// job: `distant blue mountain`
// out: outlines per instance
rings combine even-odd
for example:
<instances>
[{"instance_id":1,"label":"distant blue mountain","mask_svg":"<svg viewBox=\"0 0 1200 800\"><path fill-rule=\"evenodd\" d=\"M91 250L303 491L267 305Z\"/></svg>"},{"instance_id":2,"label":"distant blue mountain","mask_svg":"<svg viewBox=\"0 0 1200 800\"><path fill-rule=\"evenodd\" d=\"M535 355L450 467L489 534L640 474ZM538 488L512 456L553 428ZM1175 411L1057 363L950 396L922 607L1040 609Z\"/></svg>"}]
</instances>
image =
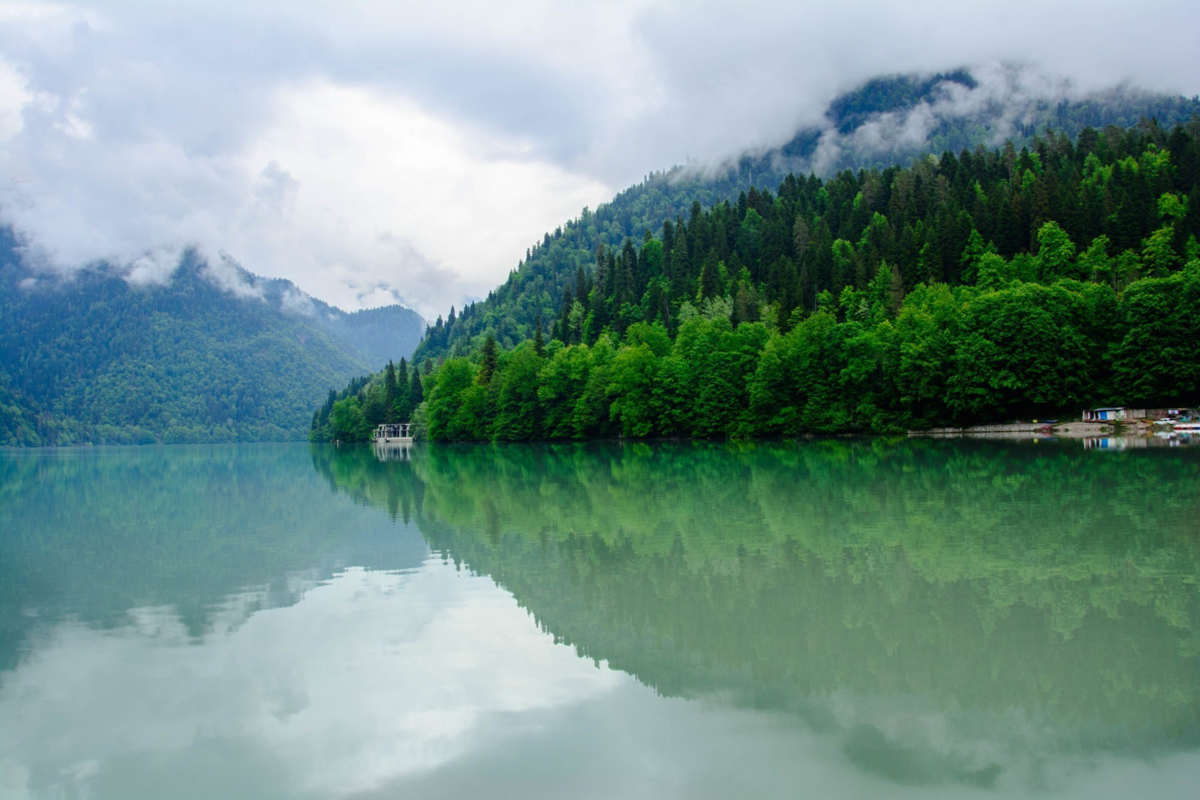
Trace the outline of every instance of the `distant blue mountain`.
<instances>
[{"instance_id":1,"label":"distant blue mountain","mask_svg":"<svg viewBox=\"0 0 1200 800\"><path fill-rule=\"evenodd\" d=\"M238 297L221 287L205 262L189 251L167 285L133 286L113 268L100 264L65 280L28 270L22 263L12 231L0 231L0 445L284 440L305 438L312 413L328 391L393 359L410 356L425 328L424 320L410 309L396 306L349 314L303 294L290 281L262 279L230 266L251 296Z\"/></svg>"}]
</instances>

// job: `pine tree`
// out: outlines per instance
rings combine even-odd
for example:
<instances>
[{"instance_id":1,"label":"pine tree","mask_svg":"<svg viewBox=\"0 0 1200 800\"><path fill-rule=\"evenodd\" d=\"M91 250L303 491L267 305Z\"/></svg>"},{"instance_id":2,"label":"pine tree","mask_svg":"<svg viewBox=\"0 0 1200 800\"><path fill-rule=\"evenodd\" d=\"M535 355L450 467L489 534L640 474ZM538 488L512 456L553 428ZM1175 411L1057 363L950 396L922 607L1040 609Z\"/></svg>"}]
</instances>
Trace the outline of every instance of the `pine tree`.
<instances>
[{"instance_id":1,"label":"pine tree","mask_svg":"<svg viewBox=\"0 0 1200 800\"><path fill-rule=\"evenodd\" d=\"M595 289L597 294L602 298L607 296L608 286L610 278L607 265L607 251L602 243L597 246L596 256Z\"/></svg>"},{"instance_id":2,"label":"pine tree","mask_svg":"<svg viewBox=\"0 0 1200 800\"><path fill-rule=\"evenodd\" d=\"M688 251L687 237L677 234L671 258L671 293L674 298L686 296L691 267L691 261ZM682 221L678 226L682 230Z\"/></svg>"},{"instance_id":3,"label":"pine tree","mask_svg":"<svg viewBox=\"0 0 1200 800\"><path fill-rule=\"evenodd\" d=\"M571 289L569 287L564 290L564 297L557 328L558 328L558 338L565 343L568 343L569 317L574 301Z\"/></svg>"},{"instance_id":4,"label":"pine tree","mask_svg":"<svg viewBox=\"0 0 1200 800\"><path fill-rule=\"evenodd\" d=\"M542 318L539 314L536 321L536 327L534 345L535 351L539 357L545 357L545 346L542 327Z\"/></svg>"},{"instance_id":5,"label":"pine tree","mask_svg":"<svg viewBox=\"0 0 1200 800\"><path fill-rule=\"evenodd\" d=\"M590 289L582 264L577 267L575 279L575 296L581 300L586 300Z\"/></svg>"},{"instance_id":6,"label":"pine tree","mask_svg":"<svg viewBox=\"0 0 1200 800\"><path fill-rule=\"evenodd\" d=\"M802 214L797 213L793 227L793 245L795 252L795 256L798 261L802 261L808 250L811 239L809 227Z\"/></svg>"},{"instance_id":7,"label":"pine tree","mask_svg":"<svg viewBox=\"0 0 1200 800\"><path fill-rule=\"evenodd\" d=\"M717 262L715 251L710 251L703 264L700 277L700 284L698 292L698 299L702 301L716 296L720 291L719 266Z\"/></svg>"},{"instance_id":8,"label":"pine tree","mask_svg":"<svg viewBox=\"0 0 1200 800\"><path fill-rule=\"evenodd\" d=\"M486 386L490 383L498 367L498 348L494 336L489 333L482 347L481 352L481 365L477 380L479 384Z\"/></svg>"},{"instance_id":9,"label":"pine tree","mask_svg":"<svg viewBox=\"0 0 1200 800\"><path fill-rule=\"evenodd\" d=\"M406 361L403 357L398 365L396 378L397 386L394 413L396 422L409 422L414 405L411 400L409 368ZM416 374L415 368L412 374Z\"/></svg>"},{"instance_id":10,"label":"pine tree","mask_svg":"<svg viewBox=\"0 0 1200 800\"><path fill-rule=\"evenodd\" d=\"M413 410L423 401L423 393L422 382L418 370L414 369L412 372L409 394L409 401Z\"/></svg>"},{"instance_id":11,"label":"pine tree","mask_svg":"<svg viewBox=\"0 0 1200 800\"><path fill-rule=\"evenodd\" d=\"M384 381L385 391L384 401L385 405L385 416L384 421L388 423L393 423L397 421L395 411L397 399L397 380L396 371L393 362L389 360L385 370L385 377Z\"/></svg>"}]
</instances>

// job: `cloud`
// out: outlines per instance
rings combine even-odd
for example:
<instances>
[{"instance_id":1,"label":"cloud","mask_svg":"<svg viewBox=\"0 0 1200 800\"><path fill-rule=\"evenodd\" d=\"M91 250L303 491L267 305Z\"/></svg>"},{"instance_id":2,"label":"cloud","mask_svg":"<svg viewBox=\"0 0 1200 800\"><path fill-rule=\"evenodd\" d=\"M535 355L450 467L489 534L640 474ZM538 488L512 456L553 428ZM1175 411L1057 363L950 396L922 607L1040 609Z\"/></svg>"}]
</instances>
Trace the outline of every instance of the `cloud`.
<instances>
[{"instance_id":1,"label":"cloud","mask_svg":"<svg viewBox=\"0 0 1200 800\"><path fill-rule=\"evenodd\" d=\"M538 629L510 595L498 589L489 578L463 576L453 567L431 559L419 570L397 573L349 569L316 586L295 575L288 589L307 590L296 605L250 614L269 604L268 589L228 597L201 642L193 639L173 608L132 608L127 624L106 632L70 622L60 626L0 686L0 773L16 772L10 791L104 793L97 783L117 784L136 779L138 763L163 759L186 772L202 767L206 742L229 743L230 779L255 781L257 771L279 794L330 797L354 795L433 770L471 753L484 735L520 714L560 711L633 682L628 676L595 666Z\"/></svg>"},{"instance_id":2,"label":"cloud","mask_svg":"<svg viewBox=\"0 0 1200 800\"><path fill-rule=\"evenodd\" d=\"M1075 92L1122 83L1191 95L1200 92L1200 19L1189 2L1150 2L1131 9L1115 2L1032 2L804 3L558 2L399 4L367 2L266 4L114 0L101 4L4 3L0 8L0 215L26 235L42 262L67 271L104 257L129 266L150 252L223 251L257 274L288 278L325 301L350 309L401 298L430 318L497 285L541 235L647 173L685 161L710 162L784 142L801 125L819 124L829 100L877 74L1020 63L1031 67L1017 90L1033 94L1062 91L1061 75ZM956 96L951 88L941 103L883 120L860 134L864 142L919 138L940 115L989 101L987 93ZM984 85L1015 89L998 78Z\"/></svg>"},{"instance_id":3,"label":"cloud","mask_svg":"<svg viewBox=\"0 0 1200 800\"><path fill-rule=\"evenodd\" d=\"M0 142L6 141L20 133L23 128L22 109L33 99L22 75L10 64L0 61Z\"/></svg>"},{"instance_id":4,"label":"cloud","mask_svg":"<svg viewBox=\"0 0 1200 800\"><path fill-rule=\"evenodd\" d=\"M215 257L205 257L201 273L219 288L240 299L264 299L263 287L228 254L220 253Z\"/></svg>"},{"instance_id":5,"label":"cloud","mask_svg":"<svg viewBox=\"0 0 1200 800\"><path fill-rule=\"evenodd\" d=\"M1050 76L1029 67L992 63L973 66L971 72L977 84L972 87L953 81L943 81L934 87L933 97L906 109L878 114L847 133L842 133L833 120L825 117L816 126L819 130L818 146L809 167L822 176L838 168L844 149L870 156L894 155L903 158L922 146L941 122L962 118L977 118L980 124L992 127L991 144L997 146L1010 136L1017 122L1030 123L1040 104L1082 99L1088 92L1067 80Z\"/></svg>"},{"instance_id":6,"label":"cloud","mask_svg":"<svg viewBox=\"0 0 1200 800\"><path fill-rule=\"evenodd\" d=\"M280 306L285 312L301 316L316 317L317 309L311 298L307 295L292 289L286 289L280 297Z\"/></svg>"},{"instance_id":7,"label":"cloud","mask_svg":"<svg viewBox=\"0 0 1200 800\"><path fill-rule=\"evenodd\" d=\"M132 286L167 285L177 268L182 254L179 250L171 248L164 248L147 253L130 263L125 274L125 280Z\"/></svg>"}]
</instances>

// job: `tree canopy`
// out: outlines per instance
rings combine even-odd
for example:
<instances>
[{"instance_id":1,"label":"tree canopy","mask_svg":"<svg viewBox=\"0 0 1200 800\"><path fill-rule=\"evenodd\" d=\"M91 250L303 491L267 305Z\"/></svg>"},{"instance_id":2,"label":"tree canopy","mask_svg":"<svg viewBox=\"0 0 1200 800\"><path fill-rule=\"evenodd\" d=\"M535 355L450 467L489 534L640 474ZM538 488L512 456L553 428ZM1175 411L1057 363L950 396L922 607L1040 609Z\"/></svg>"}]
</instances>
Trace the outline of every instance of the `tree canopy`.
<instances>
[{"instance_id":1,"label":"tree canopy","mask_svg":"<svg viewBox=\"0 0 1200 800\"><path fill-rule=\"evenodd\" d=\"M1060 133L1034 139L1032 148L980 150L917 159L910 167L841 173L829 180L788 175L774 193L756 188L663 226L663 235L596 249L591 269L576 269L544 348L529 340L495 351L500 338L488 327L461 356L446 358L427 385L429 438L444 440L504 440L651 436L742 437L844 432L886 432L934 426L1074 415L1083 407L1102 404L1190 404L1200 399L1200 313L1200 154L1197 123L1167 132L1150 123L1134 129L1084 130L1077 142Z\"/></svg>"}]
</instances>

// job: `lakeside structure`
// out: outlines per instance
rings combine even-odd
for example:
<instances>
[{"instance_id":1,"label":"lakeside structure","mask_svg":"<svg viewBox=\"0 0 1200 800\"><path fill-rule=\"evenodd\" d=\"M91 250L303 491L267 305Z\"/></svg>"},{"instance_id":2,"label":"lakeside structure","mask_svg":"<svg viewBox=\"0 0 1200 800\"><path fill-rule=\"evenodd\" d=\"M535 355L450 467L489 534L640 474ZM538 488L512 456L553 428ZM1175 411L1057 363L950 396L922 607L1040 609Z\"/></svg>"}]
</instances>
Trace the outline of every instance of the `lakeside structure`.
<instances>
[{"instance_id":1,"label":"lakeside structure","mask_svg":"<svg viewBox=\"0 0 1200 800\"><path fill-rule=\"evenodd\" d=\"M1084 410L1082 416L1082 422L1106 422L1132 420L1144 420L1189 418L1195 415L1191 409L1181 408L1149 408L1104 407Z\"/></svg>"},{"instance_id":2,"label":"lakeside structure","mask_svg":"<svg viewBox=\"0 0 1200 800\"><path fill-rule=\"evenodd\" d=\"M373 442L386 444L393 443L403 444L413 442L412 423L392 423L390 424L381 424L376 427L372 437Z\"/></svg>"},{"instance_id":3,"label":"lakeside structure","mask_svg":"<svg viewBox=\"0 0 1200 800\"><path fill-rule=\"evenodd\" d=\"M1107 443L1115 433L1125 430L1120 436L1171 438L1177 434L1191 436L1200 433L1200 409L1183 407L1160 408L1102 407L1084 410L1076 421L1061 421L1055 420L1003 423L961 427L949 427L909 431L909 436L928 437L953 437L964 436L990 438L1069 438L1090 440L1088 446L1100 449L1110 449Z\"/></svg>"},{"instance_id":4,"label":"lakeside structure","mask_svg":"<svg viewBox=\"0 0 1200 800\"><path fill-rule=\"evenodd\" d=\"M414 426L410 423L385 423L377 426L372 436L373 449L377 458L382 461L410 461L414 443L413 430Z\"/></svg>"}]
</instances>

